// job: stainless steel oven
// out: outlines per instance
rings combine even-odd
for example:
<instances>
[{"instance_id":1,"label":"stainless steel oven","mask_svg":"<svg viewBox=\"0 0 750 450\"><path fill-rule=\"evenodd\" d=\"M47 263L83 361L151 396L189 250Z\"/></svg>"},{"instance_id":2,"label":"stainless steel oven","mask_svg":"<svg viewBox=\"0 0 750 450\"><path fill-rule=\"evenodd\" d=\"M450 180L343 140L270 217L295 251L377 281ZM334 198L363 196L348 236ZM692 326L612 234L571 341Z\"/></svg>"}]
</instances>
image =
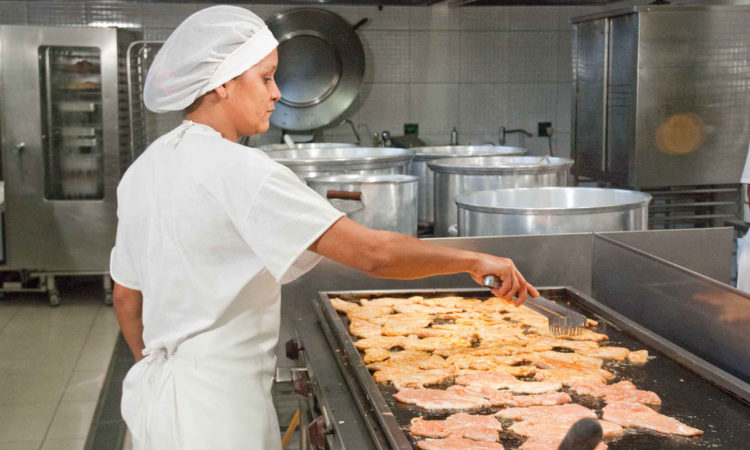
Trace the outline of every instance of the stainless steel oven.
<instances>
[{"instance_id":1,"label":"stainless steel oven","mask_svg":"<svg viewBox=\"0 0 750 450\"><path fill-rule=\"evenodd\" d=\"M77 28L10 26L0 28L0 135L2 139L2 178L5 183L4 244L4 263L0 270L46 273L107 273L109 252L114 242L116 223L116 185L129 160L127 149L128 130L124 56L127 43L136 38L135 33L113 28Z\"/></svg>"}]
</instances>

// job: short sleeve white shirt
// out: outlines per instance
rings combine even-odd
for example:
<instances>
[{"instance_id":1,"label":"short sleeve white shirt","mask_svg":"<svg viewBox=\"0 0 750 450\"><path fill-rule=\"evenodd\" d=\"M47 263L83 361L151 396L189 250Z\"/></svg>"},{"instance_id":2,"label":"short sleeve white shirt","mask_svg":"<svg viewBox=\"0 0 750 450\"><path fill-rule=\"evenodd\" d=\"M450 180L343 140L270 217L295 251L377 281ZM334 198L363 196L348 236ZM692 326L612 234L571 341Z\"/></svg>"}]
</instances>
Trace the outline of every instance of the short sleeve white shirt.
<instances>
[{"instance_id":1,"label":"short sleeve white shirt","mask_svg":"<svg viewBox=\"0 0 750 450\"><path fill-rule=\"evenodd\" d=\"M750 184L750 143L748 149L748 153L746 157L746 161L744 167L740 182L746 185ZM747 189L745 186L742 190L743 204L743 217L746 222L750 222L750 210L747 203L749 199L747 197Z\"/></svg>"},{"instance_id":2,"label":"short sleeve white shirt","mask_svg":"<svg viewBox=\"0 0 750 450\"><path fill-rule=\"evenodd\" d=\"M129 168L118 187L118 226L115 246L111 255L110 270L113 280L126 287L143 291L143 335L146 348L165 348L171 354L184 339L213 327L239 296L253 296L261 309L279 300L281 283L290 281L313 267L321 258L306 249L343 215L296 177L290 170L274 161L261 151L228 141L209 126L185 121L182 125L154 142Z\"/></svg>"}]
</instances>

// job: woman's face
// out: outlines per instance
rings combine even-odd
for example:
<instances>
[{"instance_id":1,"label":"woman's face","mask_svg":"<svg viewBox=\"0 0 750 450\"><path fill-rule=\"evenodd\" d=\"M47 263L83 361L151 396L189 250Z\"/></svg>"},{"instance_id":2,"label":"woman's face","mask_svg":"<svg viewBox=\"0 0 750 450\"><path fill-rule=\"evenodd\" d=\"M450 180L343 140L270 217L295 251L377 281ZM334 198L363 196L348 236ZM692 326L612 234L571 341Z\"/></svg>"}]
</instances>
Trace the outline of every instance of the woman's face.
<instances>
[{"instance_id":1,"label":"woman's face","mask_svg":"<svg viewBox=\"0 0 750 450\"><path fill-rule=\"evenodd\" d=\"M275 48L269 55L242 74L225 84L228 94L230 118L234 124L239 136L248 136L264 132L270 127L269 119L273 111L275 102L281 98L281 94L275 82L274 77L278 62L278 54Z\"/></svg>"}]
</instances>

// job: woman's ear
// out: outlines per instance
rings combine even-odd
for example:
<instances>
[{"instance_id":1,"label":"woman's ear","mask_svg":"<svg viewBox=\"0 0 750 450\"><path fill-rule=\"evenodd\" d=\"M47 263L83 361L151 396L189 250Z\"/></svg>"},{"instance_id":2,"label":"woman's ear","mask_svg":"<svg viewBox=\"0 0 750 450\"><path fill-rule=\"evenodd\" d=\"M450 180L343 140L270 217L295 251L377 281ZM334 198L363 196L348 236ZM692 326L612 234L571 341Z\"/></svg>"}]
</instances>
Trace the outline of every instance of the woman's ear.
<instances>
[{"instance_id":1,"label":"woman's ear","mask_svg":"<svg viewBox=\"0 0 750 450\"><path fill-rule=\"evenodd\" d=\"M228 97L228 91L225 85L226 84L223 84L213 89L215 90L214 91L219 97L223 99Z\"/></svg>"}]
</instances>

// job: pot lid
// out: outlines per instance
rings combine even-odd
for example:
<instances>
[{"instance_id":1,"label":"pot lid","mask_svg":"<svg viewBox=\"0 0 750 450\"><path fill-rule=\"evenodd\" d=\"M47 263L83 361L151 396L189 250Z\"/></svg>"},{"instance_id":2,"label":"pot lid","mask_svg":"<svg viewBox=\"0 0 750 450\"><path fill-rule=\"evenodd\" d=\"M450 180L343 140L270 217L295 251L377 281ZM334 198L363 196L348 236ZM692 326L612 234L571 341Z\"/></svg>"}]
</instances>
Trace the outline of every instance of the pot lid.
<instances>
[{"instance_id":1,"label":"pot lid","mask_svg":"<svg viewBox=\"0 0 750 450\"><path fill-rule=\"evenodd\" d=\"M420 160L435 159L452 158L481 155L484 156L522 156L528 151L524 148L509 146L479 145L446 145L442 146L411 147L415 152L415 159Z\"/></svg>"},{"instance_id":2,"label":"pot lid","mask_svg":"<svg viewBox=\"0 0 750 450\"><path fill-rule=\"evenodd\" d=\"M413 175L397 174L338 174L334 175L328 175L308 178L305 180L309 185L334 183L351 184L390 184L417 183L419 178Z\"/></svg>"},{"instance_id":3,"label":"pot lid","mask_svg":"<svg viewBox=\"0 0 750 450\"><path fill-rule=\"evenodd\" d=\"M477 156L473 157L451 158L438 159L427 163L433 171L445 173L484 174L527 173L552 172L569 169L573 164L573 159L560 157L518 156Z\"/></svg>"},{"instance_id":4,"label":"pot lid","mask_svg":"<svg viewBox=\"0 0 750 450\"><path fill-rule=\"evenodd\" d=\"M270 119L273 124L285 130L296 131L314 130L330 124L348 108L357 96L364 75L365 59L362 43L353 28L340 16L327 10L311 8L301 8L277 13L266 23L279 42L279 62L275 77L282 95Z\"/></svg>"},{"instance_id":5,"label":"pot lid","mask_svg":"<svg viewBox=\"0 0 750 450\"><path fill-rule=\"evenodd\" d=\"M586 214L628 210L647 206L652 198L649 194L638 191L620 189L573 187L538 187L530 188L499 189L474 192L457 196L455 201L459 208L475 211L500 214L530 215L545 214L565 215L570 214Z\"/></svg>"},{"instance_id":6,"label":"pot lid","mask_svg":"<svg viewBox=\"0 0 750 450\"><path fill-rule=\"evenodd\" d=\"M330 147L326 148L292 149L266 151L266 154L278 162L286 166L296 166L322 164L333 164L350 165L358 163L408 161L413 158L414 153L411 149L372 147Z\"/></svg>"}]
</instances>

